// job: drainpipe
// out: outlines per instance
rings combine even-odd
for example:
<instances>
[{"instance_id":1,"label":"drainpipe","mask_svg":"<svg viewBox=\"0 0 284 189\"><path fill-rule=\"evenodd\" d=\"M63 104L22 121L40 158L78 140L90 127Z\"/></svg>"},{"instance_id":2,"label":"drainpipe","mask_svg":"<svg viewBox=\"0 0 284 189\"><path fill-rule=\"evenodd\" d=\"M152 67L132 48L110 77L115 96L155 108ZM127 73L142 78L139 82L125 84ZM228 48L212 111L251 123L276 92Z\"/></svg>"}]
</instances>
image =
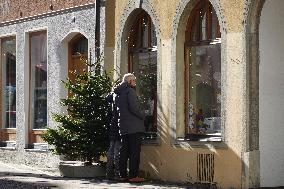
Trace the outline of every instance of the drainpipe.
<instances>
[{"instance_id":1,"label":"drainpipe","mask_svg":"<svg viewBox=\"0 0 284 189\"><path fill-rule=\"evenodd\" d=\"M100 55L100 13L101 3L100 1L102 0L96 0L96 18L95 33L95 56L97 61Z\"/></svg>"}]
</instances>

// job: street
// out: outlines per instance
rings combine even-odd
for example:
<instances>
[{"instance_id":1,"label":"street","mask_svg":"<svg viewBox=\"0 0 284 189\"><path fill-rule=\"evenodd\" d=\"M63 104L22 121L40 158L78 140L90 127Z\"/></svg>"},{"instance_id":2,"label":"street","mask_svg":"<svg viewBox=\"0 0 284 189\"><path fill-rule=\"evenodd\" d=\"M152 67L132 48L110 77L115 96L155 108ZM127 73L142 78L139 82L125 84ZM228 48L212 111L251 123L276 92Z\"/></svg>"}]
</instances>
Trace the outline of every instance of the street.
<instances>
[{"instance_id":1,"label":"street","mask_svg":"<svg viewBox=\"0 0 284 189\"><path fill-rule=\"evenodd\" d=\"M45 171L21 165L7 164L0 162L0 189L47 189L51 188L72 189L83 188L87 189L100 188L144 188L148 189L153 188L173 188L177 189L186 188L198 188L196 187L192 187L177 185L151 181L147 181L143 183L134 184L132 183L122 183L100 179L82 179L64 178L60 176L58 172L54 171Z\"/></svg>"}]
</instances>

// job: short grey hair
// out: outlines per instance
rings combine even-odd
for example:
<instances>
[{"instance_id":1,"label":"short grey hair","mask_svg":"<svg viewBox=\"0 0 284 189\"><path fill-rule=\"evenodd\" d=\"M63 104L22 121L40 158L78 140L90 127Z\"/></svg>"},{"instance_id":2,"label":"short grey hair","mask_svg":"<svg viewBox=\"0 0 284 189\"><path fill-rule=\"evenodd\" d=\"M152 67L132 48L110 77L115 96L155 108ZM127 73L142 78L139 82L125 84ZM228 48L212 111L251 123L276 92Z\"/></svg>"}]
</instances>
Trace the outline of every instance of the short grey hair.
<instances>
[{"instance_id":1,"label":"short grey hair","mask_svg":"<svg viewBox=\"0 0 284 189\"><path fill-rule=\"evenodd\" d=\"M124 75L123 78L123 82L128 82L128 84L131 80L135 80L137 78L133 75L135 74L129 73L128 73Z\"/></svg>"}]
</instances>

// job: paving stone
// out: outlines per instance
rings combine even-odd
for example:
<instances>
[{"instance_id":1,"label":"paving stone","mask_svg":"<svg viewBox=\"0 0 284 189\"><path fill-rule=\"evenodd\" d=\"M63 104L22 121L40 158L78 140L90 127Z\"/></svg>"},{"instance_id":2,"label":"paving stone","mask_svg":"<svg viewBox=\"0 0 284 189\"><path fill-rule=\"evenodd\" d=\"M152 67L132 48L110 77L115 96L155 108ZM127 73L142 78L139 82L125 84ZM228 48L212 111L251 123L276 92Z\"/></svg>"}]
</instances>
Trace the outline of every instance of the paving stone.
<instances>
[{"instance_id":1,"label":"paving stone","mask_svg":"<svg viewBox=\"0 0 284 189\"><path fill-rule=\"evenodd\" d=\"M146 189L157 188L171 188L175 189L186 188L195 188L193 187L185 186L154 181L148 181L141 183L129 183L125 182L123 183L112 181L105 180L101 178L85 179L73 178L69 178L61 177L58 172L51 172L39 170L35 168L10 164L5 164L0 162L0 189L52 189L56 188L65 189L77 189L81 188L90 189L104 189L108 188L112 189L131 188L131 189L135 188L139 189L140 188Z\"/></svg>"}]
</instances>

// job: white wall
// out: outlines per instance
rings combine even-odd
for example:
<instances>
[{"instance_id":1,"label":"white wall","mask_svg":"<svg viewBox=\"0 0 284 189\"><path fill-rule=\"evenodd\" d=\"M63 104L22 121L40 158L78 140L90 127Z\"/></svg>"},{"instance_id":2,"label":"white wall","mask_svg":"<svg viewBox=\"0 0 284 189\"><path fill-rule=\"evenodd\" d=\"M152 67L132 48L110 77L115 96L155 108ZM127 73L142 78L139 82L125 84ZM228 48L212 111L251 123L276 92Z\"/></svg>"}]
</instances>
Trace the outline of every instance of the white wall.
<instances>
[{"instance_id":1,"label":"white wall","mask_svg":"<svg viewBox=\"0 0 284 189\"><path fill-rule=\"evenodd\" d=\"M260 22L260 34L259 38L260 42L260 46L259 95L260 110L259 114L260 128L260 166L261 186L284 186L284 0L267 0L264 5L261 15Z\"/></svg>"}]
</instances>

